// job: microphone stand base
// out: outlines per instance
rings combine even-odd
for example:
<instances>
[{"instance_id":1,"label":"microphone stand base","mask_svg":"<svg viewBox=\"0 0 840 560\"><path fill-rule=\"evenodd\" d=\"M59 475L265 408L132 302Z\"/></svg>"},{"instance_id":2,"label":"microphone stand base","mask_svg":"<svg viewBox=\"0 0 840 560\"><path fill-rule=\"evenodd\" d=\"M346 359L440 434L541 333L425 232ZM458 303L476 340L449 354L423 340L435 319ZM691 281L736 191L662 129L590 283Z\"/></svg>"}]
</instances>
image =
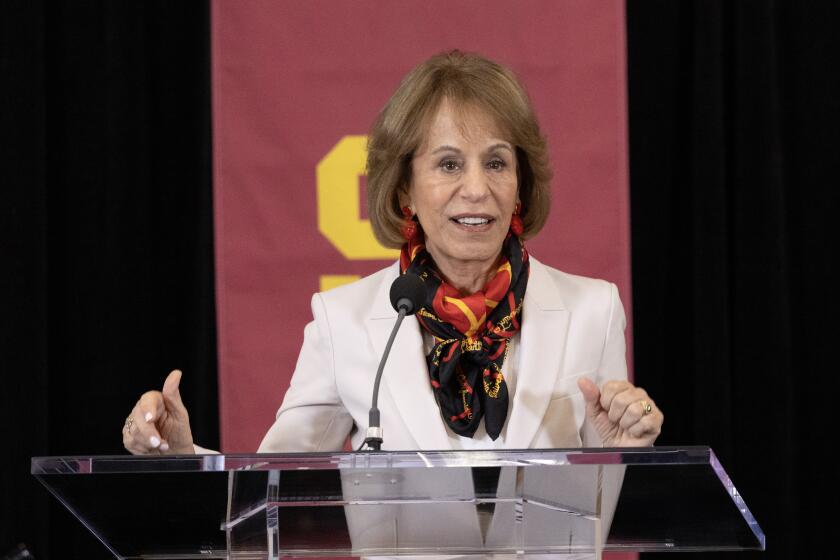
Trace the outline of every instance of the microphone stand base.
<instances>
[{"instance_id":1,"label":"microphone stand base","mask_svg":"<svg viewBox=\"0 0 840 560\"><path fill-rule=\"evenodd\" d=\"M377 451L381 451L381 445L383 441L382 438L369 437L364 440L364 446L362 450Z\"/></svg>"}]
</instances>

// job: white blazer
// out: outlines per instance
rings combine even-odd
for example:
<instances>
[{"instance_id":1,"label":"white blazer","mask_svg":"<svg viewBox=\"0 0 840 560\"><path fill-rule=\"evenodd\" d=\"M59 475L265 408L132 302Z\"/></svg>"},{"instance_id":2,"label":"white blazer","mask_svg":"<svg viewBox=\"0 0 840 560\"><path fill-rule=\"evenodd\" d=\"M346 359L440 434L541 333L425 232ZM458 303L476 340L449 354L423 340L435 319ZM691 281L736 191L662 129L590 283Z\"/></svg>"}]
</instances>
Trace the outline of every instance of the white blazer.
<instances>
[{"instance_id":1,"label":"white blazer","mask_svg":"<svg viewBox=\"0 0 840 560\"><path fill-rule=\"evenodd\" d=\"M576 383L580 376L587 376L599 385L610 379L627 379L624 335L625 317L615 284L564 273L530 258L530 276L524 300L516 386L508 419L505 448L563 448L602 445L585 418L585 404ZM376 369L397 315L389 302L390 285L400 272L397 263L361 280L312 296L313 321L305 327L303 344L290 385L274 422L260 445L259 452L334 451L341 450L349 433L354 450L364 441ZM407 317L397 336L383 374L379 400L384 437L383 450L448 450L452 447L428 378L421 330L415 318Z\"/></svg>"}]
</instances>

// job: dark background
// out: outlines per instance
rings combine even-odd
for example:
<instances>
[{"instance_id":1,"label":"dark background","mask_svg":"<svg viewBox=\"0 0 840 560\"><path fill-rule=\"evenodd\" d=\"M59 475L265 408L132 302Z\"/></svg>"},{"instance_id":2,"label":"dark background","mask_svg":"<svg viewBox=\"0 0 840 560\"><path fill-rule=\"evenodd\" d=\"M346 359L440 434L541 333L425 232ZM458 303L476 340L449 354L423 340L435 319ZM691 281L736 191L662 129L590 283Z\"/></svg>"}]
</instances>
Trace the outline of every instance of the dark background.
<instances>
[{"instance_id":1,"label":"dark background","mask_svg":"<svg viewBox=\"0 0 840 560\"><path fill-rule=\"evenodd\" d=\"M649 390L667 416L660 444L709 444L719 456L768 537L768 552L738 554L739 558L817 557L827 546L827 523L822 513L834 469L823 466L831 443L835 366L828 358L837 332L828 323L837 310L830 271L836 257L838 142L837 6L831 2L627 1L635 366L638 383ZM106 551L28 474L31 455L122 453L120 427L140 392L159 385L173 366L191 372L181 391L192 416L196 440L211 447L218 445L213 278L209 10L205 2L20 2L0 3L0 129L3 141L0 159L2 251L0 346L0 426L4 451L0 466L0 554L25 541L37 558L107 558Z\"/></svg>"},{"instance_id":2,"label":"dark background","mask_svg":"<svg viewBox=\"0 0 840 560\"><path fill-rule=\"evenodd\" d=\"M30 456L123 453L120 428L141 392L160 387L169 370L178 366L191 374L181 391L193 419L196 440L218 447L218 417L213 267L209 30L209 6L203 2L22 2L0 4L0 130L2 134L2 270L0 288L2 295L0 420L3 448L0 500L0 557L20 541L28 544L36 558L109 558L108 552L28 474Z\"/></svg>"}]
</instances>

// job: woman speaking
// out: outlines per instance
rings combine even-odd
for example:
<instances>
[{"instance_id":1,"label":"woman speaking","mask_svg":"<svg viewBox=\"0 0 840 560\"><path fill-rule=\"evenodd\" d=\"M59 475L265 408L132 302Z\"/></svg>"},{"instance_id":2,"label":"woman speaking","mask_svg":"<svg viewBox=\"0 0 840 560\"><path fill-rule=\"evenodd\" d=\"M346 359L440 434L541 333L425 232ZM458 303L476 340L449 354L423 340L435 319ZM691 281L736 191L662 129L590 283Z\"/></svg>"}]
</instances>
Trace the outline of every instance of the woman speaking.
<instances>
[{"instance_id":1,"label":"woman speaking","mask_svg":"<svg viewBox=\"0 0 840 560\"><path fill-rule=\"evenodd\" d=\"M399 330L383 375L379 401L385 450L616 447L652 445L660 431L664 416L646 392L627 381L624 334L625 318L616 287L608 282L567 274L543 264L529 255L524 242L539 232L549 212L550 173L545 142L524 89L508 69L479 56L454 51L433 57L410 72L384 107L369 136L367 168L368 210L374 233L382 245L402 249L399 262L354 283L312 296L313 321L307 325L295 372L275 420L260 445L259 452L341 451L349 435L354 449L363 444L376 371L396 316L388 295L392 283L400 274L413 273L422 279L422 306ZM188 416L178 393L181 371L169 374L161 391L149 391L140 398L123 427L124 446L134 454L207 452L193 443Z\"/></svg>"}]
</instances>

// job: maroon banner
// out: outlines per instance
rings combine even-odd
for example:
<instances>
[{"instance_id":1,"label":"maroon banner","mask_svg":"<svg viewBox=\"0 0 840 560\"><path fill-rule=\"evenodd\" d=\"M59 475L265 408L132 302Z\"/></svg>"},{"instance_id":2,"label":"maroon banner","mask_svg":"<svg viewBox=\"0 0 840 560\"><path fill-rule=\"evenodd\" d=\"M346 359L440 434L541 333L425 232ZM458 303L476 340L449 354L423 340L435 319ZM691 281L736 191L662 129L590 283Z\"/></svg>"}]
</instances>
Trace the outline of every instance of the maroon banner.
<instances>
[{"instance_id":1,"label":"maroon banner","mask_svg":"<svg viewBox=\"0 0 840 560\"><path fill-rule=\"evenodd\" d=\"M371 1L286 2L285 1L214 2L212 7L214 144L218 321L222 450L227 452L254 451L271 423L287 387L302 341L303 326L311 319L310 294L378 270L396 259L396 251L383 249L374 241L364 208L365 133L403 75L432 54L455 48L476 52L510 66L527 86L549 144L554 173L552 216L542 233L528 245L531 253L543 262L569 272L603 278L618 284L629 317L630 287L624 8L623 1L509 2Z\"/></svg>"}]
</instances>

